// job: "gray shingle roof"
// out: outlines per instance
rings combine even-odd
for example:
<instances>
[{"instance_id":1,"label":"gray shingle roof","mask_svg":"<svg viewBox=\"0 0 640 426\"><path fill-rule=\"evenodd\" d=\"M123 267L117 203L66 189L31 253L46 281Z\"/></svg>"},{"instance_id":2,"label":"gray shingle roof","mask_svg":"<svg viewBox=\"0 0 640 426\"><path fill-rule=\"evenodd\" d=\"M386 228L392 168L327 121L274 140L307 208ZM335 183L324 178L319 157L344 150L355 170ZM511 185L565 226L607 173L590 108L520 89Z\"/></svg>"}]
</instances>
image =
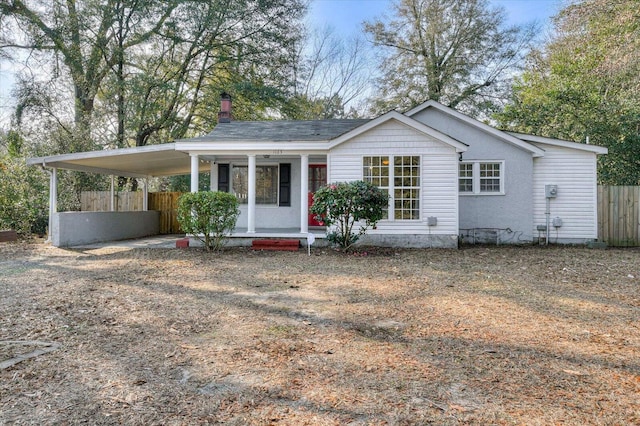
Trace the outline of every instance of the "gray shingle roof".
<instances>
[{"instance_id":1,"label":"gray shingle roof","mask_svg":"<svg viewBox=\"0 0 640 426\"><path fill-rule=\"evenodd\" d=\"M314 141L331 140L360 126L370 121L369 119L334 119L328 120L290 121L286 120L272 121L233 121L229 123L219 123L210 134L188 140L195 142L200 141L204 142L215 141L276 141L280 142L291 141Z\"/></svg>"}]
</instances>

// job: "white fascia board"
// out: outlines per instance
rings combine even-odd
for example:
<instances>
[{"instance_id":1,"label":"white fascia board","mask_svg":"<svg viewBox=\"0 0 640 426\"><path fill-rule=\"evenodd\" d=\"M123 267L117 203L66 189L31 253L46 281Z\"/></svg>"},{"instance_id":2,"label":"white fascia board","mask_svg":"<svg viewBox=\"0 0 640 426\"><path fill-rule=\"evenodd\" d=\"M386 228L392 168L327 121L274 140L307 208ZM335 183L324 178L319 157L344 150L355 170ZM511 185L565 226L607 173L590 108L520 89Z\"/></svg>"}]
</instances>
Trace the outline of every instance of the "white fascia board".
<instances>
[{"instance_id":1,"label":"white fascia board","mask_svg":"<svg viewBox=\"0 0 640 426\"><path fill-rule=\"evenodd\" d=\"M148 145L150 146L128 148L112 149L97 151L89 151L74 153L31 158L27 159L27 165L38 165L44 162L48 163L61 162L108 157L114 157L124 155L150 152L171 151L175 150L175 143L167 143L169 144Z\"/></svg>"},{"instance_id":2,"label":"white fascia board","mask_svg":"<svg viewBox=\"0 0 640 426\"><path fill-rule=\"evenodd\" d=\"M437 107L439 105L444 107L445 106L435 101L429 100L419 105L404 113L404 115L410 117L425 109L429 107Z\"/></svg>"},{"instance_id":3,"label":"white fascia board","mask_svg":"<svg viewBox=\"0 0 640 426\"><path fill-rule=\"evenodd\" d=\"M144 174L117 170L87 166L85 166L71 162L55 161L35 161L45 157L35 158L26 160L28 165L38 165L44 168L54 168L99 174L106 175L111 175L136 178L146 178L151 176Z\"/></svg>"},{"instance_id":4,"label":"white fascia board","mask_svg":"<svg viewBox=\"0 0 640 426\"><path fill-rule=\"evenodd\" d=\"M139 154L168 151L175 151L175 147L173 143L140 147L116 149L97 151L90 151L66 154L61 154L49 156L28 158L25 163L30 166L40 166L44 168L56 168L108 175L114 175L126 177L143 178L149 177L151 175L134 171L121 170L105 167L93 166L81 164L84 160L104 159L134 154Z\"/></svg>"},{"instance_id":5,"label":"white fascia board","mask_svg":"<svg viewBox=\"0 0 640 426\"><path fill-rule=\"evenodd\" d=\"M518 138L506 132L497 129L459 112L451 108L445 106L435 101L430 100L406 112L404 115L410 117L430 107L434 108L444 113L495 137L529 152L535 157L540 157L544 156L544 150L524 140Z\"/></svg>"},{"instance_id":6,"label":"white fascia board","mask_svg":"<svg viewBox=\"0 0 640 426\"><path fill-rule=\"evenodd\" d=\"M229 155L227 154L249 153L259 155L275 155L283 153L326 153L329 148L329 141L325 140L308 142L308 141L236 141L214 142L176 142L175 150L192 154L200 154L207 155L212 154Z\"/></svg>"},{"instance_id":7,"label":"white fascia board","mask_svg":"<svg viewBox=\"0 0 640 426\"><path fill-rule=\"evenodd\" d=\"M436 139L455 148L457 153L464 152L468 149L468 145L454 139L449 136L413 119L395 111L390 111L360 126L355 129L340 136L330 142L329 147L333 148L384 123L391 120L395 120L419 132Z\"/></svg>"},{"instance_id":8,"label":"white fascia board","mask_svg":"<svg viewBox=\"0 0 640 426\"><path fill-rule=\"evenodd\" d=\"M510 135L529 142L573 149L590 152L597 154L608 154L608 148L584 143L578 143L557 139L538 136L513 132L508 132Z\"/></svg>"}]
</instances>

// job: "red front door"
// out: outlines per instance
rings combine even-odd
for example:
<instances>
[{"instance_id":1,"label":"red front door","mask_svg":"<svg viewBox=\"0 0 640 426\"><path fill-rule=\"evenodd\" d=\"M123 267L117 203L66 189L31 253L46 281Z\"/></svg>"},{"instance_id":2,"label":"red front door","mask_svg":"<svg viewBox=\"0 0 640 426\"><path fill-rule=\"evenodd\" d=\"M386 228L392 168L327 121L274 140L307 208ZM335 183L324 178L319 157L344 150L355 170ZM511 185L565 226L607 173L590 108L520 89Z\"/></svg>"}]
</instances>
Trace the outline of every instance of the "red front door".
<instances>
[{"instance_id":1,"label":"red front door","mask_svg":"<svg viewBox=\"0 0 640 426\"><path fill-rule=\"evenodd\" d=\"M325 164L318 165L309 165L308 182L309 195L308 193L309 209L313 203L313 194L322 186L326 185L327 181L327 169ZM313 215L309 213L309 226L322 226L322 224L314 219Z\"/></svg>"}]
</instances>

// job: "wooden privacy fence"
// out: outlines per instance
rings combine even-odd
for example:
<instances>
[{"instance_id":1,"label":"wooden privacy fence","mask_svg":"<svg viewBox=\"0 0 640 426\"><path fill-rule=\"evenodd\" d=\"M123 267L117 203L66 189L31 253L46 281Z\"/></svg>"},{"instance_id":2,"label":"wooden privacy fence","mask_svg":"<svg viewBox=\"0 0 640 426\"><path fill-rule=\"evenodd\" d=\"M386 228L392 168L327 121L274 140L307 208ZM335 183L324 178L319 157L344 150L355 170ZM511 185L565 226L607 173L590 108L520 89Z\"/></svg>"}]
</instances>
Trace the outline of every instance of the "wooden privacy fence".
<instances>
[{"instance_id":1,"label":"wooden privacy fence","mask_svg":"<svg viewBox=\"0 0 640 426\"><path fill-rule=\"evenodd\" d=\"M177 219L177 207L178 199L182 193L180 192L160 192L158 193L149 193L148 206L148 210L156 210L160 211L160 234L174 234L183 233Z\"/></svg>"},{"instance_id":2,"label":"wooden privacy fence","mask_svg":"<svg viewBox=\"0 0 640 426\"><path fill-rule=\"evenodd\" d=\"M640 246L640 186L598 186L598 240L606 242L608 246L625 247Z\"/></svg>"},{"instance_id":3,"label":"wooden privacy fence","mask_svg":"<svg viewBox=\"0 0 640 426\"><path fill-rule=\"evenodd\" d=\"M111 195L110 191L82 191L80 197L81 211L111 211ZM143 192L117 191L119 192L115 192L115 198L114 211L143 211Z\"/></svg>"},{"instance_id":4,"label":"wooden privacy fence","mask_svg":"<svg viewBox=\"0 0 640 426\"><path fill-rule=\"evenodd\" d=\"M160 211L160 234L176 234L183 233L177 220L177 203L179 196L183 194L179 192L160 192L158 193L149 193L148 202L148 210L156 210ZM111 193L108 191L83 191L80 198L82 211L111 211ZM137 191L135 192L116 192L114 211L143 211L143 191Z\"/></svg>"}]
</instances>

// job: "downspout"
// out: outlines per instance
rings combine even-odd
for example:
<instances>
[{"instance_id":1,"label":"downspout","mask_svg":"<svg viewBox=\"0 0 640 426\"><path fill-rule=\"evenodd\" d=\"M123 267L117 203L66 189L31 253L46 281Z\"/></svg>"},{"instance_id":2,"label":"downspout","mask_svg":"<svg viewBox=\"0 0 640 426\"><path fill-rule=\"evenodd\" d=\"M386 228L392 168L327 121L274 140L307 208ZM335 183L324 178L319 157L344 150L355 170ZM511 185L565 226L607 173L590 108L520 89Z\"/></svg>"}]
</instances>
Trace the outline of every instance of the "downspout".
<instances>
[{"instance_id":1,"label":"downspout","mask_svg":"<svg viewBox=\"0 0 640 426\"><path fill-rule=\"evenodd\" d=\"M550 231L550 197L546 197L546 208L545 212L546 220L545 241L545 245L549 245Z\"/></svg>"}]
</instances>

